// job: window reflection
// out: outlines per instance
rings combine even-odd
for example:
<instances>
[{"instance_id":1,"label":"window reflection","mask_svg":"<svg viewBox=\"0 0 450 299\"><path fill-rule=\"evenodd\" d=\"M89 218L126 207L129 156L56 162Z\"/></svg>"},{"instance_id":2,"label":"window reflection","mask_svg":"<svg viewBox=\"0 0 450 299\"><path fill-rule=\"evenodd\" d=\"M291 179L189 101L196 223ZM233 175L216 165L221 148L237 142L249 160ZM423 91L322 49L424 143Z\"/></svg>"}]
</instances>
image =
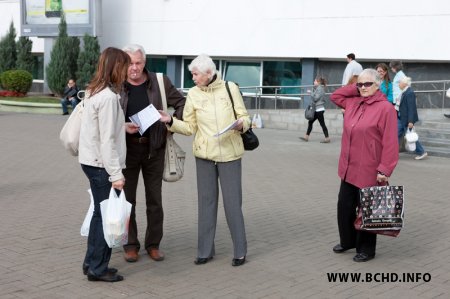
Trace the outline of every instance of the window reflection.
<instances>
[{"instance_id":1,"label":"window reflection","mask_svg":"<svg viewBox=\"0 0 450 299\"><path fill-rule=\"evenodd\" d=\"M236 82L238 84L242 87L251 86L260 86L260 72L261 68L260 63L238 62L226 62L225 71L225 80L230 81Z\"/></svg>"},{"instance_id":2,"label":"window reflection","mask_svg":"<svg viewBox=\"0 0 450 299\"><path fill-rule=\"evenodd\" d=\"M301 85L301 62L285 61L263 61L263 86L297 86ZM282 87L276 92L279 94L300 94L300 89L295 87ZM264 94L274 94L276 89L272 88L264 88L263 91Z\"/></svg>"},{"instance_id":3,"label":"window reflection","mask_svg":"<svg viewBox=\"0 0 450 299\"><path fill-rule=\"evenodd\" d=\"M146 60L146 68L151 72L159 73L163 73L166 74L167 70L167 59L165 58L160 58L148 57L147 55Z\"/></svg>"}]
</instances>

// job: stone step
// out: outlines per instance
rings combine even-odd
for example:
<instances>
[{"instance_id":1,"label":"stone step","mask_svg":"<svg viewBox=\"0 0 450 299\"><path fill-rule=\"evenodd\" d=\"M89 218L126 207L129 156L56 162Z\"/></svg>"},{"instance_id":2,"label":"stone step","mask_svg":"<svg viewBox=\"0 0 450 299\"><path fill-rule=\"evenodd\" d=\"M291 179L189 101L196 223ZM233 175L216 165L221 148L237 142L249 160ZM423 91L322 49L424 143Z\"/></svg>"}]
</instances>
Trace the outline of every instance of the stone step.
<instances>
[{"instance_id":1,"label":"stone step","mask_svg":"<svg viewBox=\"0 0 450 299\"><path fill-rule=\"evenodd\" d=\"M450 139L438 138L429 137L425 136L420 136L419 139L421 143L425 146L437 147L437 148L441 147L445 149L450 149Z\"/></svg>"},{"instance_id":2,"label":"stone step","mask_svg":"<svg viewBox=\"0 0 450 299\"><path fill-rule=\"evenodd\" d=\"M447 148L441 147L425 146L427 145L423 144L425 151L431 156L437 156L450 158L450 149L448 146Z\"/></svg>"},{"instance_id":3,"label":"stone step","mask_svg":"<svg viewBox=\"0 0 450 299\"><path fill-rule=\"evenodd\" d=\"M450 129L436 128L425 127L421 126L423 127L416 127L416 131L420 138L421 137L433 138L442 139L448 139L450 143Z\"/></svg>"},{"instance_id":4,"label":"stone step","mask_svg":"<svg viewBox=\"0 0 450 299\"><path fill-rule=\"evenodd\" d=\"M417 124L417 128L432 128L437 129L450 130L450 119L448 118L444 118L441 120L424 120L420 122Z\"/></svg>"}]
</instances>

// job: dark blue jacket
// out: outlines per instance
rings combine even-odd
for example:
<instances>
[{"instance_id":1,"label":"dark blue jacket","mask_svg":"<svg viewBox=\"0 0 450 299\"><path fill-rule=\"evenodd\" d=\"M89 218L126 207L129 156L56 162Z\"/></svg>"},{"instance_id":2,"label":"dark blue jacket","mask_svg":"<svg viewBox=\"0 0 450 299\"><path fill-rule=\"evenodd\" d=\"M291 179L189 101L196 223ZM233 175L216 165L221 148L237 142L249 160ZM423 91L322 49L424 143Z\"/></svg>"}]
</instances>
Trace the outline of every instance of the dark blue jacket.
<instances>
[{"instance_id":1,"label":"dark blue jacket","mask_svg":"<svg viewBox=\"0 0 450 299\"><path fill-rule=\"evenodd\" d=\"M416 102L416 97L414 91L410 88L412 87L408 87L402 94L399 109L400 123L405 127L410 123L415 123L419 120L418 117Z\"/></svg>"}]
</instances>

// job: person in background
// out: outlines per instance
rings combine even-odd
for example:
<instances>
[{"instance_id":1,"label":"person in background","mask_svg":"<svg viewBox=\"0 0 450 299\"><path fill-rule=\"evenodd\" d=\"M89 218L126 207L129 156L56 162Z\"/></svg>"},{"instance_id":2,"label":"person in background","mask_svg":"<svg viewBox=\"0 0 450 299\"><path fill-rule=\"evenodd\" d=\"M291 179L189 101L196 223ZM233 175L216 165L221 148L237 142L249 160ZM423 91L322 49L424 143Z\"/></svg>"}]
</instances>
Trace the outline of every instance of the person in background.
<instances>
[{"instance_id":1,"label":"person in background","mask_svg":"<svg viewBox=\"0 0 450 299\"><path fill-rule=\"evenodd\" d=\"M62 111L63 111L62 115L68 115L68 105L71 105L73 110L80 101L77 96L77 94L79 90L74 79L69 79L67 85L64 89L63 96L60 101L62 107Z\"/></svg>"},{"instance_id":2,"label":"person in background","mask_svg":"<svg viewBox=\"0 0 450 299\"><path fill-rule=\"evenodd\" d=\"M124 188L127 201L132 204L129 227L128 244L124 246L124 259L128 262L136 262L139 257L140 243L138 239L138 233L136 219L136 194L139 177L141 170L145 189L146 218L147 224L145 235L144 247L150 258L156 261L164 261L165 255L159 247L163 236L163 226L164 214L162 202L162 183L167 133L166 126L160 122L156 122L144 132L142 136L138 133L132 135L128 134L126 140L127 148L126 167L123 172L127 183ZM163 109L162 100L156 74L145 69L146 61L145 49L141 45L131 44L122 49L129 55L131 61L128 71L127 81L122 92L120 101L127 120L132 116L151 104L158 110ZM163 78L167 101L167 106L175 109L174 114L181 120L185 102L185 98L173 85L168 77L164 76Z\"/></svg>"},{"instance_id":3,"label":"person in background","mask_svg":"<svg viewBox=\"0 0 450 299\"><path fill-rule=\"evenodd\" d=\"M242 207L242 158L244 150L241 134L250 128L251 122L238 87L236 84L230 82L229 86L234 102L234 110L226 88L225 82L221 78L212 59L206 55L202 54L195 58L189 66L195 86L189 90L184 111L184 121L180 120L161 111L161 121L167 124L171 131L186 135L195 134L193 148L196 163L197 177L198 207L198 244L197 257L194 262L197 265L205 264L215 256L215 247L214 243L216 228L219 193L219 181L222 192L223 204L226 218L233 242L234 254L232 261L232 266L241 266L246 262L247 244ZM234 128L218 136L216 134L237 120Z\"/></svg>"},{"instance_id":4,"label":"person in background","mask_svg":"<svg viewBox=\"0 0 450 299\"><path fill-rule=\"evenodd\" d=\"M407 130L410 130L414 128L414 124L419 120L418 117L416 102L416 97L414 92L411 87L411 77L403 77L399 82L399 88L402 90L400 104L398 114L398 141L400 146L403 142L403 138ZM419 140L417 139L415 153L418 155L414 158L417 160L421 160L429 155L425 151Z\"/></svg>"},{"instance_id":5,"label":"person in background","mask_svg":"<svg viewBox=\"0 0 450 299\"><path fill-rule=\"evenodd\" d=\"M359 191L363 188L386 183L397 165L399 155L396 130L397 122L397 117L395 109L386 99L384 95L379 89L382 80L375 69L365 69L361 73L356 84L342 87L333 92L330 98L337 106L345 109L341 148L338 169L338 174L341 180L337 206L337 216L340 241L332 250L336 253L342 253L355 247L357 254L352 258L356 262L365 262L374 258L376 249L376 234L363 231L358 231L353 227L356 216L355 210L359 202Z\"/></svg>"},{"instance_id":6,"label":"person in background","mask_svg":"<svg viewBox=\"0 0 450 299\"><path fill-rule=\"evenodd\" d=\"M392 81L391 83L388 71L388 66L384 63L380 63L375 68L380 76L382 82L380 86L380 91L386 95L388 101L395 105L393 98Z\"/></svg>"},{"instance_id":7,"label":"person in background","mask_svg":"<svg viewBox=\"0 0 450 299\"><path fill-rule=\"evenodd\" d=\"M355 59L355 53L351 53L347 55L347 61L348 63L346 67L343 75L342 84L343 86L348 84L351 79L355 76L359 75L363 69L361 65Z\"/></svg>"},{"instance_id":8,"label":"person in background","mask_svg":"<svg viewBox=\"0 0 450 299\"><path fill-rule=\"evenodd\" d=\"M450 98L450 88L448 89L447 89L446 93L446 97ZM444 116L448 118L450 118L450 113L444 113Z\"/></svg>"},{"instance_id":9,"label":"person in background","mask_svg":"<svg viewBox=\"0 0 450 299\"><path fill-rule=\"evenodd\" d=\"M397 111L400 103L401 95L402 92L399 86L399 83L402 78L406 77L406 76L403 71L403 65L401 61L391 61L389 65L391 69L395 74L392 85L393 91L393 102L396 106Z\"/></svg>"},{"instance_id":10,"label":"person in background","mask_svg":"<svg viewBox=\"0 0 450 299\"><path fill-rule=\"evenodd\" d=\"M89 281L96 281L115 282L123 280L123 276L117 274L117 269L108 267L111 255L111 250L104 239L100 202L108 198L111 188L121 190L125 183L122 171L125 166L126 147L125 140L125 132L134 133L138 131L138 127L130 123L126 124L119 101L119 94L126 79L128 66L131 61L126 53L118 49L110 47L103 51L99 59L97 70L87 89L81 126L79 145L79 162L83 171L89 180L94 202L94 210L90 224L86 253L82 268Z\"/></svg>"},{"instance_id":11,"label":"person in background","mask_svg":"<svg viewBox=\"0 0 450 299\"><path fill-rule=\"evenodd\" d=\"M299 138L307 142L309 140L309 136L313 128L313 123L318 119L323 131L325 138L321 143L330 143L330 139L328 134L328 130L325 123L324 117L325 107L324 108L325 100L325 95L326 79L318 75L314 81L314 85L313 89L311 93L311 98L315 106L315 110L314 119L308 121L308 126L307 131L304 137Z\"/></svg>"}]
</instances>

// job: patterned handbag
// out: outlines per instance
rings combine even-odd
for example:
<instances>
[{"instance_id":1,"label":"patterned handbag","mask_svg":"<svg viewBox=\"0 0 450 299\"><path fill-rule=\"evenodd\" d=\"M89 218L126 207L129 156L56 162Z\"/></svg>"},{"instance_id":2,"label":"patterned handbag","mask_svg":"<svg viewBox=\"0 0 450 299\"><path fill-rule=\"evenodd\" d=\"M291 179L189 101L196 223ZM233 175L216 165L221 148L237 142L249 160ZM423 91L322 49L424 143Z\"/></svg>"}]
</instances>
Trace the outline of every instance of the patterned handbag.
<instances>
[{"instance_id":1,"label":"patterned handbag","mask_svg":"<svg viewBox=\"0 0 450 299\"><path fill-rule=\"evenodd\" d=\"M383 186L376 186L360 189L360 202L359 202L357 219L355 221L355 229L359 230L363 230L374 233L392 236L397 236L404 224L404 197L403 186L394 186L387 185Z\"/></svg>"}]
</instances>

